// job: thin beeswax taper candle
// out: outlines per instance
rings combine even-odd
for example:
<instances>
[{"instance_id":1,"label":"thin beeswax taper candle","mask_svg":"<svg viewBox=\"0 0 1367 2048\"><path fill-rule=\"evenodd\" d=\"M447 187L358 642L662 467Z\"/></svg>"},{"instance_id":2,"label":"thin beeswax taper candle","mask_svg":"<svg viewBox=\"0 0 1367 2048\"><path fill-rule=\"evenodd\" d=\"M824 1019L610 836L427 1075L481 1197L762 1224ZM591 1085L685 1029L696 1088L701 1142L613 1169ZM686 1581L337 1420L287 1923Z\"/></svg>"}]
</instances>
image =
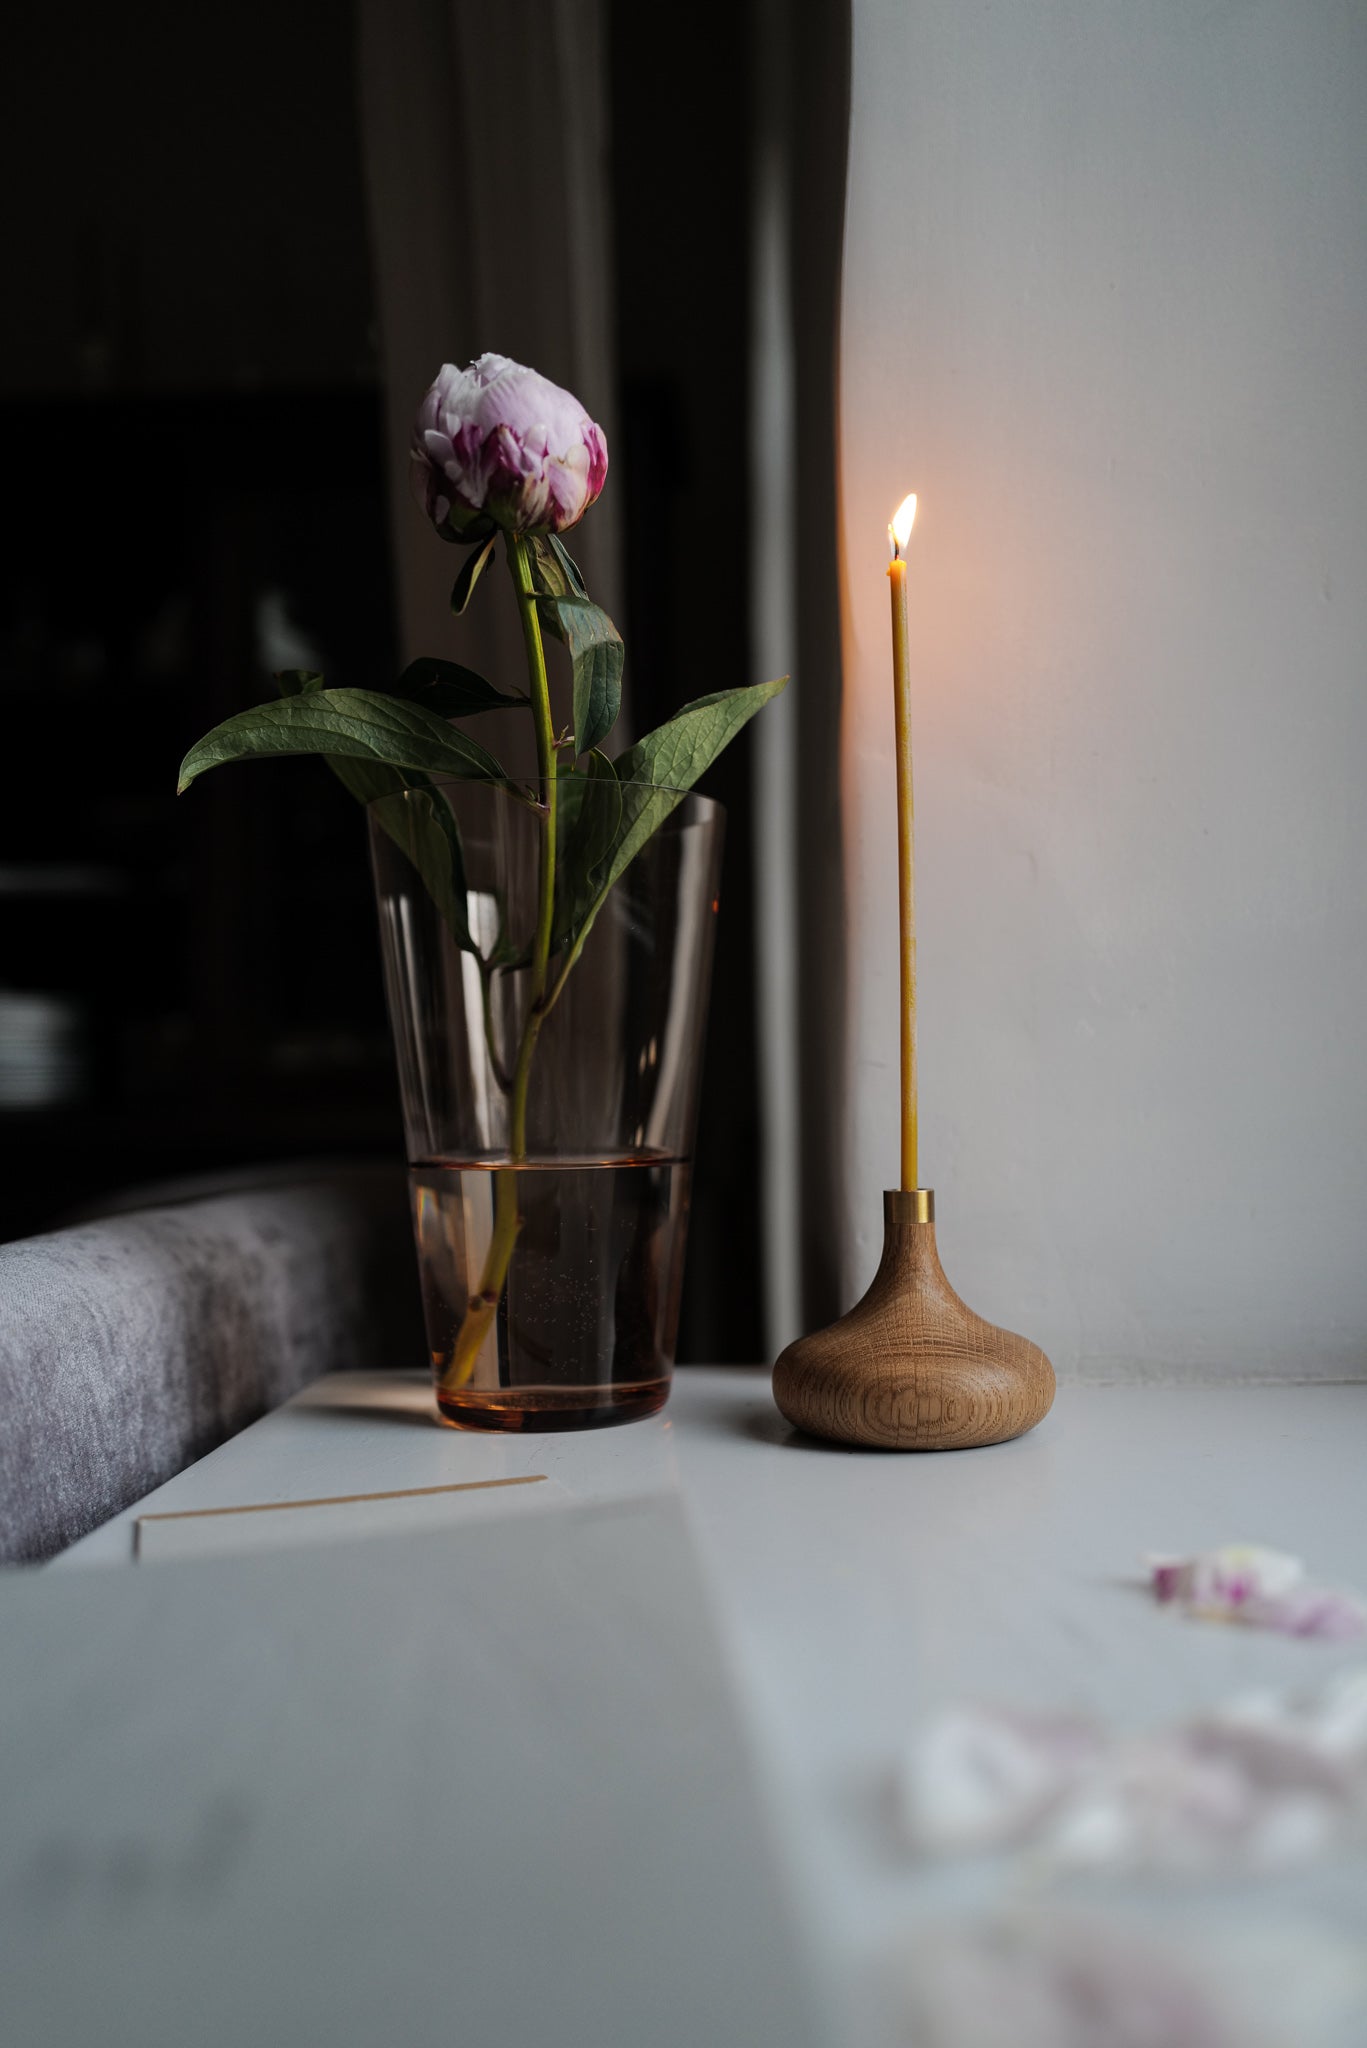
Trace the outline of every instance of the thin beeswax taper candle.
<instances>
[{"instance_id":1,"label":"thin beeswax taper candle","mask_svg":"<svg viewBox=\"0 0 1367 2048\"><path fill-rule=\"evenodd\" d=\"M878 1269L865 1295L837 1323L790 1343L774 1365L773 1392L778 1409L796 1429L838 1442L894 1450L960 1449L1004 1440L1034 1426L1047 1411L1054 1395L1054 1371L1038 1345L987 1323L960 1299L943 1272L936 1246L934 1191L917 1183L916 979L911 718L905 551L914 520L917 499L907 496L889 526L898 814L901 1032L901 1188L884 1192L884 1246Z\"/></svg>"},{"instance_id":2,"label":"thin beeswax taper candle","mask_svg":"<svg viewBox=\"0 0 1367 2048\"><path fill-rule=\"evenodd\" d=\"M901 1188L912 1192L918 1185L917 1034L916 1005L916 934L914 872L914 818L910 688L905 549L916 514L916 495L911 493L902 501L888 529L893 555L888 567L891 603L898 817L900 971Z\"/></svg>"}]
</instances>

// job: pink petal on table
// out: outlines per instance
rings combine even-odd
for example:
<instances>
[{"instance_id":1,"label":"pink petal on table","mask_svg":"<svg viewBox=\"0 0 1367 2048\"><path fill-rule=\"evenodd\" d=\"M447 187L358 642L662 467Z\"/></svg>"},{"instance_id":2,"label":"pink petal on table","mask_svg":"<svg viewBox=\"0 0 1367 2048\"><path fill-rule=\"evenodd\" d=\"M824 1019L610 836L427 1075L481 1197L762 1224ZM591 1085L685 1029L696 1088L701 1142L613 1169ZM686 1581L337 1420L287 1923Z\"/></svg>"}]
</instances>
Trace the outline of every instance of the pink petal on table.
<instances>
[{"instance_id":1,"label":"pink petal on table","mask_svg":"<svg viewBox=\"0 0 1367 2048\"><path fill-rule=\"evenodd\" d=\"M926 1853L969 1853L1028 1839L1102 1751L1105 1738L1095 1725L1072 1716L1033 1714L1016 1710L967 1707L939 1715L907 1753L901 1784L903 1818L914 1845Z\"/></svg>"},{"instance_id":2,"label":"pink petal on table","mask_svg":"<svg viewBox=\"0 0 1367 2048\"><path fill-rule=\"evenodd\" d=\"M1231 1924L1214 1917L1182 1918L1036 1907L978 1922L917 1920L886 1962L882 1995L891 2005L892 2034L921 2048L1332 2048L1367 2038L1367 1973L1361 1948L1352 1938L1279 1917L1241 1915Z\"/></svg>"},{"instance_id":3,"label":"pink petal on table","mask_svg":"<svg viewBox=\"0 0 1367 2048\"><path fill-rule=\"evenodd\" d=\"M1179 1603L1191 1618L1235 1622L1298 1636L1348 1641L1367 1632L1367 1604L1355 1595L1309 1583L1299 1558L1258 1546L1232 1544L1186 1558L1152 1556L1146 1559L1152 1591L1161 1603Z\"/></svg>"},{"instance_id":4,"label":"pink petal on table","mask_svg":"<svg viewBox=\"0 0 1367 2048\"><path fill-rule=\"evenodd\" d=\"M1277 1596L1264 1596L1251 1602L1243 1618L1250 1624L1301 1637L1315 1637L1336 1641L1352 1640L1367 1634L1367 1605L1355 1595L1332 1588L1304 1585Z\"/></svg>"},{"instance_id":5,"label":"pink petal on table","mask_svg":"<svg viewBox=\"0 0 1367 2048\"><path fill-rule=\"evenodd\" d=\"M1082 1778L1043 1828L1039 1844L1047 1860L1061 1867L1113 1870L1139 1869L1196 1874L1216 1870L1261 1871L1295 1866L1361 1835L1367 1808L1367 1773L1361 1760L1332 1760L1294 1729L1244 1728L1212 1720L1118 1741L1094 1771Z\"/></svg>"},{"instance_id":6,"label":"pink petal on table","mask_svg":"<svg viewBox=\"0 0 1367 2048\"><path fill-rule=\"evenodd\" d=\"M1144 1870L1194 1874L1212 1871L1264 1871L1294 1866L1335 1848L1367 1840L1367 1670L1343 1673L1306 1695L1261 1694L1191 1720L1140 1734L1111 1733L1080 1719L980 1706L941 1714L908 1749L900 1777L901 1819L910 1844L924 1856L1024 1848L1053 1867L1101 1872Z\"/></svg>"}]
</instances>

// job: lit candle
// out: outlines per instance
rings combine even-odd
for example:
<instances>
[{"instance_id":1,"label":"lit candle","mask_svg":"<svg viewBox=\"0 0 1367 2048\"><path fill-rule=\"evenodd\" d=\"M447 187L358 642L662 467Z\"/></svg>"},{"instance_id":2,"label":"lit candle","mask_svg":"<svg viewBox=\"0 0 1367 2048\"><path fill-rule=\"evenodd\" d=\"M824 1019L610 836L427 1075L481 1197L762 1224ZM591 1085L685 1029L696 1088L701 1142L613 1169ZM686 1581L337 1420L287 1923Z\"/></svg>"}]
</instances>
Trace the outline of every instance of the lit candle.
<instances>
[{"instance_id":1,"label":"lit candle","mask_svg":"<svg viewBox=\"0 0 1367 2048\"><path fill-rule=\"evenodd\" d=\"M900 955L901 1187L910 1192L918 1186L918 1155L916 1025L916 943L914 877L914 824L910 686L905 561L902 554L912 530L917 503L915 494L907 495L888 528L893 555L889 567L892 630L898 823Z\"/></svg>"}]
</instances>

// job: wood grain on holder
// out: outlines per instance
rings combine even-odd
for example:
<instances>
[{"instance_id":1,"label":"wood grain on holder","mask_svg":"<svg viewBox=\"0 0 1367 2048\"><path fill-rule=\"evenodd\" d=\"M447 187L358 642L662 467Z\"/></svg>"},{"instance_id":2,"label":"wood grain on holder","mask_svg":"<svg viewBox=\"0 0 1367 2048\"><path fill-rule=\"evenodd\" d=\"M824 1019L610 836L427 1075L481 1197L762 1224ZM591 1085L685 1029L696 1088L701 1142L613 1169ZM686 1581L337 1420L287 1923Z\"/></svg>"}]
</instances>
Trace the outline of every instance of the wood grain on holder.
<instances>
[{"instance_id":1,"label":"wood grain on holder","mask_svg":"<svg viewBox=\"0 0 1367 2048\"><path fill-rule=\"evenodd\" d=\"M881 1264L864 1298L837 1323L791 1344L779 1357L773 1375L774 1400L788 1421L812 1435L860 1446L907 1450L957 1449L999 1442L1030 1430L1050 1410L1056 1386L1052 1365L1038 1345L986 1322L959 1298L943 1273L936 1245L932 1192L920 1189L884 1194L885 1240Z\"/></svg>"}]
</instances>

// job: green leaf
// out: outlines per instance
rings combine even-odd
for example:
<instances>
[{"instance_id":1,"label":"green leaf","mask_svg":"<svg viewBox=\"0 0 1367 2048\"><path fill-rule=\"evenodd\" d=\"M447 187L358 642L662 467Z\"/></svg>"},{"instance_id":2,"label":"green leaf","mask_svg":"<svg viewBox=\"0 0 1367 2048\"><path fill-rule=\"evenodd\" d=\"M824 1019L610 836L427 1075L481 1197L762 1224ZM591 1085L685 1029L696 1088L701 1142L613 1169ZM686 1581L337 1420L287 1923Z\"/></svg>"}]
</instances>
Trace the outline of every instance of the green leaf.
<instances>
[{"instance_id":1,"label":"green leaf","mask_svg":"<svg viewBox=\"0 0 1367 2048\"><path fill-rule=\"evenodd\" d=\"M415 784L400 790L364 798L383 829L410 861L459 947L479 957L479 951L468 925L468 893L457 821L441 793ZM352 786L339 764L340 779ZM375 773L367 767L362 774Z\"/></svg>"},{"instance_id":2,"label":"green leaf","mask_svg":"<svg viewBox=\"0 0 1367 2048\"><path fill-rule=\"evenodd\" d=\"M622 795L616 769L608 757L596 748L587 755L582 781L583 793L579 807L574 851L586 870L597 867L609 852L615 841L622 813Z\"/></svg>"},{"instance_id":3,"label":"green leaf","mask_svg":"<svg viewBox=\"0 0 1367 2048\"><path fill-rule=\"evenodd\" d=\"M584 772L558 783L558 799L564 821L557 874L554 944L556 951L578 932L598 892L597 872L615 843L622 816L622 794L612 762L596 749L588 755Z\"/></svg>"},{"instance_id":4,"label":"green leaf","mask_svg":"<svg viewBox=\"0 0 1367 2048\"><path fill-rule=\"evenodd\" d=\"M544 627L565 645L571 657L573 680L573 714L576 754L591 752L614 726L620 709L624 650L621 637L608 615L585 598L571 595L538 597L538 610Z\"/></svg>"},{"instance_id":5,"label":"green leaf","mask_svg":"<svg viewBox=\"0 0 1367 2048\"><path fill-rule=\"evenodd\" d=\"M720 692L694 701L619 756L615 764L620 781L645 781L679 792L688 791L750 718L787 686L787 676L766 683Z\"/></svg>"},{"instance_id":6,"label":"green leaf","mask_svg":"<svg viewBox=\"0 0 1367 2048\"><path fill-rule=\"evenodd\" d=\"M621 797L621 811L611 843L584 881L567 874L563 934L571 949L561 977L574 962L608 894L632 860L743 725L787 686L787 677L772 682L719 693L697 700L622 754L614 765Z\"/></svg>"},{"instance_id":7,"label":"green leaf","mask_svg":"<svg viewBox=\"0 0 1367 2048\"><path fill-rule=\"evenodd\" d=\"M587 596L579 571L555 535L537 535L530 538L534 582L539 595L562 597Z\"/></svg>"},{"instance_id":8,"label":"green leaf","mask_svg":"<svg viewBox=\"0 0 1367 2048\"><path fill-rule=\"evenodd\" d=\"M590 601L580 571L558 535L534 536L531 545L534 579L538 593L538 610L542 626L569 649L573 672L573 712L576 754L590 753L609 732L619 713L624 653L621 637L609 616Z\"/></svg>"},{"instance_id":9,"label":"green leaf","mask_svg":"<svg viewBox=\"0 0 1367 2048\"><path fill-rule=\"evenodd\" d=\"M382 828L414 867L459 948L478 955L478 948L468 926L468 893L457 819L440 792L432 790L421 773L403 771L379 764L328 756L328 764L349 793L362 805L370 808Z\"/></svg>"},{"instance_id":10,"label":"green leaf","mask_svg":"<svg viewBox=\"0 0 1367 2048\"><path fill-rule=\"evenodd\" d=\"M459 718L497 709L530 708L530 698L524 693L510 695L499 691L476 672L455 663L435 658L422 658L409 665L387 694L421 705L442 718Z\"/></svg>"},{"instance_id":11,"label":"green leaf","mask_svg":"<svg viewBox=\"0 0 1367 2048\"><path fill-rule=\"evenodd\" d=\"M459 616L465 611L483 572L492 559L496 536L491 535L483 544L475 547L467 558L456 578L450 597L451 610Z\"/></svg>"},{"instance_id":12,"label":"green leaf","mask_svg":"<svg viewBox=\"0 0 1367 2048\"><path fill-rule=\"evenodd\" d=\"M479 954L468 925L468 899L462 849L456 817L446 802L428 787L427 778L418 770L405 771L384 763L331 755L323 758L345 788L363 806L373 806L378 822L413 865L460 949ZM284 695L311 695L323 686L323 676L307 671L283 671L275 675Z\"/></svg>"},{"instance_id":13,"label":"green leaf","mask_svg":"<svg viewBox=\"0 0 1367 2048\"><path fill-rule=\"evenodd\" d=\"M190 750L181 766L177 790L182 791L201 773L226 761L262 756L314 753L380 763L395 767L460 778L481 777L511 788L496 759L464 733L423 708L370 691L305 687L300 693L240 713L216 727Z\"/></svg>"},{"instance_id":14,"label":"green leaf","mask_svg":"<svg viewBox=\"0 0 1367 2048\"><path fill-rule=\"evenodd\" d=\"M719 693L697 700L618 757L615 766L623 797L622 814L614 844L602 868L601 884L593 916L605 895L638 852L746 722L787 685L787 677L775 681Z\"/></svg>"},{"instance_id":15,"label":"green leaf","mask_svg":"<svg viewBox=\"0 0 1367 2048\"><path fill-rule=\"evenodd\" d=\"M557 565L567 580L568 589L557 594L573 594L586 599L588 594L584 580L578 566L557 534L546 535L547 545Z\"/></svg>"}]
</instances>

